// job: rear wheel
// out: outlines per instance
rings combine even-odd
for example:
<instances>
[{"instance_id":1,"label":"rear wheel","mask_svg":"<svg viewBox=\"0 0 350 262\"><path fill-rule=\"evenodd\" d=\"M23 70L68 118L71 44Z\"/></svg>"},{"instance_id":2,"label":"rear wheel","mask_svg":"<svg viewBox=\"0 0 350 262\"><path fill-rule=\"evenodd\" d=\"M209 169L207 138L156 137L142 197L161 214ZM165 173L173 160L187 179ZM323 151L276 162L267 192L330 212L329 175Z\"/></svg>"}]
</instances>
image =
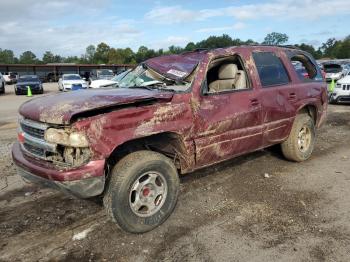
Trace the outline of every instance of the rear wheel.
<instances>
[{"instance_id":1,"label":"rear wheel","mask_svg":"<svg viewBox=\"0 0 350 262\"><path fill-rule=\"evenodd\" d=\"M163 223L171 214L176 204L177 200L179 185L179 180L176 168L170 159L163 155L152 151L137 151L126 156L117 163L111 172L111 176L104 199L104 204L107 211L123 230L134 233L143 233L151 230Z\"/></svg>"},{"instance_id":2,"label":"rear wheel","mask_svg":"<svg viewBox=\"0 0 350 262\"><path fill-rule=\"evenodd\" d=\"M285 157L290 160L298 162L304 161L308 159L311 155L314 147L315 137L315 129L313 119L307 114L299 114L294 121L290 134L287 140L281 144L282 151Z\"/></svg>"}]
</instances>

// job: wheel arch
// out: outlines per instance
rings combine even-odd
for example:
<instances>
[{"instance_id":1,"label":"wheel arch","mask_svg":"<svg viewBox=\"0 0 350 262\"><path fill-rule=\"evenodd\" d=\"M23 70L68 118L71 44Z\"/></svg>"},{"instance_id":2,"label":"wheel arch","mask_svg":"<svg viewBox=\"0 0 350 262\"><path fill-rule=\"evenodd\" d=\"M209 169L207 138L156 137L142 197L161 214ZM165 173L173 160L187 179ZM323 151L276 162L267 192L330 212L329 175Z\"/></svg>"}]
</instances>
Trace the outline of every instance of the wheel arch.
<instances>
[{"instance_id":1,"label":"wheel arch","mask_svg":"<svg viewBox=\"0 0 350 262\"><path fill-rule=\"evenodd\" d=\"M298 109L297 114L307 114L313 119L315 127L317 124L318 119L317 110L317 106L313 104L307 104L302 106Z\"/></svg>"},{"instance_id":2,"label":"wheel arch","mask_svg":"<svg viewBox=\"0 0 350 262\"><path fill-rule=\"evenodd\" d=\"M173 132L164 132L130 140L123 143L115 147L110 155L107 160L107 164L112 167L121 159L128 154L136 151L143 150L148 150L157 152L162 154L166 156L171 159L174 163L177 169L181 172L189 168L194 160L192 160L193 156L186 145L185 140L183 136L177 133Z\"/></svg>"}]
</instances>

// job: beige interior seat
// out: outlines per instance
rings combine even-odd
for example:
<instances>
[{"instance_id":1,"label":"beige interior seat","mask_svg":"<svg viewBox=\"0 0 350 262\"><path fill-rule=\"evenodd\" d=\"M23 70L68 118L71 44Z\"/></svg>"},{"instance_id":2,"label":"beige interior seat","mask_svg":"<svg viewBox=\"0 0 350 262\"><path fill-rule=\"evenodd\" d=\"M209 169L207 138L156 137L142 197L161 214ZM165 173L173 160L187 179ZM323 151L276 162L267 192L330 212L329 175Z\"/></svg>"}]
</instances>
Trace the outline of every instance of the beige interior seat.
<instances>
[{"instance_id":1,"label":"beige interior seat","mask_svg":"<svg viewBox=\"0 0 350 262\"><path fill-rule=\"evenodd\" d=\"M246 74L244 70L238 70L237 76L236 77L235 88L238 89L245 89L247 88L246 79Z\"/></svg>"},{"instance_id":2,"label":"beige interior seat","mask_svg":"<svg viewBox=\"0 0 350 262\"><path fill-rule=\"evenodd\" d=\"M218 73L218 80L216 80L209 84L209 92L219 92L224 90L228 90L235 89L236 78L237 72L238 74L238 69L236 64L225 64L220 66Z\"/></svg>"}]
</instances>

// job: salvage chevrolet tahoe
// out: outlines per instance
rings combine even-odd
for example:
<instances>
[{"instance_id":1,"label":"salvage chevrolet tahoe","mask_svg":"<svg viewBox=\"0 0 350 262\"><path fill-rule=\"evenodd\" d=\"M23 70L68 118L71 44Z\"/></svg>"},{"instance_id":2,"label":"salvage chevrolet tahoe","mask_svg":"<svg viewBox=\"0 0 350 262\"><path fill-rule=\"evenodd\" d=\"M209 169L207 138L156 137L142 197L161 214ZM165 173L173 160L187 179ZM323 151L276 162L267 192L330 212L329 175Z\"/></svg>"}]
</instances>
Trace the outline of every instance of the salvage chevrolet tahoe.
<instances>
[{"instance_id":1,"label":"salvage chevrolet tahoe","mask_svg":"<svg viewBox=\"0 0 350 262\"><path fill-rule=\"evenodd\" d=\"M56 188L82 198L103 196L105 209L115 221L126 231L139 233L151 230L165 221L174 209L179 191L179 176L222 161L276 144L281 144L282 152L287 159L298 162L309 159L314 147L316 129L326 120L327 94L326 84L314 59L307 53L293 48L266 46L242 46L210 50L198 50L177 55L170 55L149 59L137 67L121 80L118 88L101 90L86 90L37 98L23 104L20 109L18 141L13 147L12 154L20 175L28 180ZM307 70L308 78L301 77L291 63L298 61Z\"/></svg>"}]
</instances>

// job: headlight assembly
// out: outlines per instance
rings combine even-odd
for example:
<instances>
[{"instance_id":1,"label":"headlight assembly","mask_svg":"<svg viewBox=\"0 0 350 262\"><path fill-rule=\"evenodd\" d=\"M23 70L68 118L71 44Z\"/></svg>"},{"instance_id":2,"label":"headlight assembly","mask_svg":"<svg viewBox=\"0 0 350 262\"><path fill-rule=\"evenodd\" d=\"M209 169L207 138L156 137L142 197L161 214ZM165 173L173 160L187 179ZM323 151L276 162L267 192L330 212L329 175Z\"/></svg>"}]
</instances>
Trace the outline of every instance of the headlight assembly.
<instances>
[{"instance_id":1,"label":"headlight assembly","mask_svg":"<svg viewBox=\"0 0 350 262\"><path fill-rule=\"evenodd\" d=\"M61 145L73 147L77 147L81 148L90 146L87 138L84 133L75 132L71 132L71 133L63 129L58 129L50 128L46 130L45 135L45 140L48 142Z\"/></svg>"}]
</instances>

